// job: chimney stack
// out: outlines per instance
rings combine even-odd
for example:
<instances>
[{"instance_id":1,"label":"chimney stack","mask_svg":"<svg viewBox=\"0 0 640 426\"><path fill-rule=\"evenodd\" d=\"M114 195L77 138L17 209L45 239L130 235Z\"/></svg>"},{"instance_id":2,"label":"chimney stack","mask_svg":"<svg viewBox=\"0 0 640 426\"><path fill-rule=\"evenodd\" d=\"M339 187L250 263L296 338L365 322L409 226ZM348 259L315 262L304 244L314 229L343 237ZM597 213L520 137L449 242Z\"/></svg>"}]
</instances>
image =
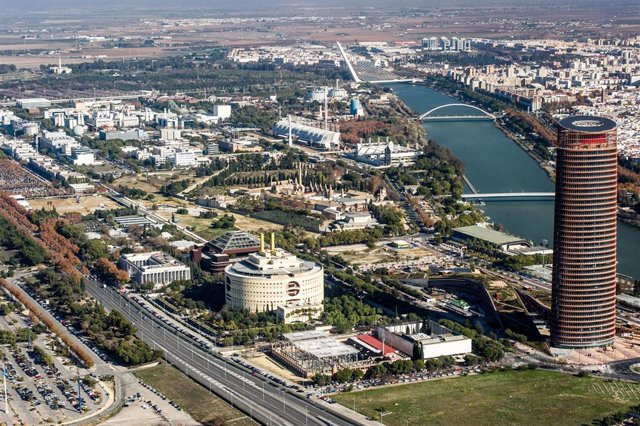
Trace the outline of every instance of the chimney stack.
<instances>
[{"instance_id":1,"label":"chimney stack","mask_svg":"<svg viewBox=\"0 0 640 426\"><path fill-rule=\"evenodd\" d=\"M275 233L273 232L271 232L271 254L274 255L276 254L275 243Z\"/></svg>"}]
</instances>

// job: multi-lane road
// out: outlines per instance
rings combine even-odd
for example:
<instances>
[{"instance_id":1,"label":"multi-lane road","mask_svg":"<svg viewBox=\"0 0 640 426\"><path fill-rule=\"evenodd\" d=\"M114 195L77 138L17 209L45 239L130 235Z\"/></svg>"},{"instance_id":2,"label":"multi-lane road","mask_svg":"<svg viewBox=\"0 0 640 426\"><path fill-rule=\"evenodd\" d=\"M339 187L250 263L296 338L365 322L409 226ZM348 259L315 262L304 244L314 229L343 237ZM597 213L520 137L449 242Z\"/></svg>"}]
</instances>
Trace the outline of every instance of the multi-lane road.
<instances>
[{"instance_id":1,"label":"multi-lane road","mask_svg":"<svg viewBox=\"0 0 640 426\"><path fill-rule=\"evenodd\" d=\"M270 425L347 425L358 424L357 420L346 418L298 392L258 375L253 375L252 371L203 348L191 339L155 317L133 300L110 287L105 287L100 283L90 278L85 278L86 291L110 310L118 310L130 320L137 328L139 337L153 347L164 351L167 360L185 372L192 378L260 423Z\"/></svg>"}]
</instances>

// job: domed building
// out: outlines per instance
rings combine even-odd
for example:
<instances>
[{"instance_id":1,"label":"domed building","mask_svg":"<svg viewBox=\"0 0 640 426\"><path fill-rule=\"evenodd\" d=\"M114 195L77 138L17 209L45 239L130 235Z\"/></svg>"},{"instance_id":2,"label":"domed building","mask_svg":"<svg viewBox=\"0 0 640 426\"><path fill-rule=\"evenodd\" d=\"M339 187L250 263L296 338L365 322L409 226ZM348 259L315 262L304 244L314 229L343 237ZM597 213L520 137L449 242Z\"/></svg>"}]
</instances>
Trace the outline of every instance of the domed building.
<instances>
[{"instance_id":1,"label":"domed building","mask_svg":"<svg viewBox=\"0 0 640 426\"><path fill-rule=\"evenodd\" d=\"M297 322L303 322L318 318L323 311L324 287L324 272L322 266L313 262L302 260L284 250L275 248L274 234L271 234L271 246L269 251L265 250L264 236L261 235L260 252L250 254L246 259L230 265L225 268L225 285L226 303L230 308L254 312L276 311L281 320L286 323Z\"/></svg>"}]
</instances>

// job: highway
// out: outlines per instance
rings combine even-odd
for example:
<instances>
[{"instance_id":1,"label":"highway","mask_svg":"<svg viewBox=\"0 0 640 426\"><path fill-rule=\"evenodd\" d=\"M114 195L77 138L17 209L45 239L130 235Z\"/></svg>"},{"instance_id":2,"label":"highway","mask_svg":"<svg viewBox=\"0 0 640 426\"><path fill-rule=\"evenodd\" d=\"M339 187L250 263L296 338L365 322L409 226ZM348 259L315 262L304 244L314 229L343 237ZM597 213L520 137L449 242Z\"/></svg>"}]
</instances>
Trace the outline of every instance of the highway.
<instances>
[{"instance_id":1,"label":"highway","mask_svg":"<svg viewBox=\"0 0 640 426\"><path fill-rule=\"evenodd\" d=\"M108 310L118 310L137 327L139 337L153 347L164 351L167 360L185 372L192 378L260 423L268 425L347 425L356 424L355 420L347 420L329 411L310 399L305 399L303 394L298 394L285 387L260 376L254 376L251 371L214 353L207 351L187 337L153 316L134 301L110 287L103 287L98 281L85 277L86 291Z\"/></svg>"}]
</instances>

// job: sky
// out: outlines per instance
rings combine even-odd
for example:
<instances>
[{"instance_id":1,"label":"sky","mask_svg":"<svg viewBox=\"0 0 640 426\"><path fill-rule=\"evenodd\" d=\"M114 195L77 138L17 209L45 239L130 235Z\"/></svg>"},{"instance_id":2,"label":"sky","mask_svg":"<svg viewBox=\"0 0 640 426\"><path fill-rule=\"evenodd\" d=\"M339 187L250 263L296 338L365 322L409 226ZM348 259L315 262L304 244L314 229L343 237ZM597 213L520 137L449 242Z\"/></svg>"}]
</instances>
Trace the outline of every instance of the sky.
<instances>
[{"instance_id":1,"label":"sky","mask_svg":"<svg viewBox=\"0 0 640 426\"><path fill-rule=\"evenodd\" d=\"M154 16L163 15L170 17L212 16L221 14L284 15L294 14L299 15L314 15L327 8L338 10L342 9L351 14L363 14L392 9L415 9L428 10L434 7L443 8L469 7L473 8L523 6L530 5L539 7L546 4L557 6L567 5L572 7L605 9L610 8L629 11L634 10L638 11L638 0L449 0L265 0L242 0L238 1L220 0L46 0L0 0L0 18L9 16L27 19L55 15L80 16L88 14L94 17L96 13L106 16L125 15L129 11L138 16L147 13Z\"/></svg>"}]
</instances>

